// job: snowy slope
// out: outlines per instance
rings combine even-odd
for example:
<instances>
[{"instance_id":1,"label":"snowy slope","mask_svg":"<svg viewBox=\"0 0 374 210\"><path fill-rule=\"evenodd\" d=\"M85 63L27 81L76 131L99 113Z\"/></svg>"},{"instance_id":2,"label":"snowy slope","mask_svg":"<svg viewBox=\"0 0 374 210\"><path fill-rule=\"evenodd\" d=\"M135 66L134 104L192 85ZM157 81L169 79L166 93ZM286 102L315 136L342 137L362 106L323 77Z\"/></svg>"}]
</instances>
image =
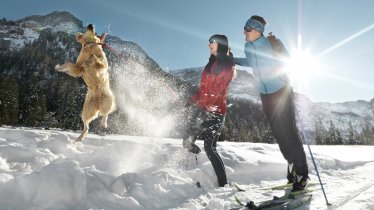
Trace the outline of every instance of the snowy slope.
<instances>
[{"instance_id":1,"label":"snowy slope","mask_svg":"<svg viewBox=\"0 0 374 210\"><path fill-rule=\"evenodd\" d=\"M270 198L274 195L282 195L285 191L270 191L267 187L285 182L286 165L276 145L244 143L220 142L218 148L225 164L229 180L239 183L244 188L249 189L245 192L238 192L228 185L222 188L216 188L216 179L211 165L204 152L198 155L197 164L194 156L183 151L180 139L167 139L151 137L139 137L115 135L99 136L90 134L82 144L76 144L72 141L77 137L78 133L56 130L42 130L27 128L0 127L0 209L147 209L228 209L237 206L233 199L236 194L242 201L250 200L259 201ZM328 197L333 206L327 208L322 192L316 191L310 206L305 206L299 209L374 209L374 146L311 146L313 150ZM312 182L318 182L308 156ZM198 188L195 184L198 180L203 187ZM202 142L198 140L198 145L202 147Z\"/></svg>"},{"instance_id":2,"label":"snowy slope","mask_svg":"<svg viewBox=\"0 0 374 210\"><path fill-rule=\"evenodd\" d=\"M11 43L10 49L13 50L18 50L23 47L24 47L25 44L30 43L39 38L39 33L31 28L25 28L17 26L12 26L8 27L1 27L3 33L8 33L8 31L17 30L21 31L18 33L10 33L8 39Z\"/></svg>"}]
</instances>

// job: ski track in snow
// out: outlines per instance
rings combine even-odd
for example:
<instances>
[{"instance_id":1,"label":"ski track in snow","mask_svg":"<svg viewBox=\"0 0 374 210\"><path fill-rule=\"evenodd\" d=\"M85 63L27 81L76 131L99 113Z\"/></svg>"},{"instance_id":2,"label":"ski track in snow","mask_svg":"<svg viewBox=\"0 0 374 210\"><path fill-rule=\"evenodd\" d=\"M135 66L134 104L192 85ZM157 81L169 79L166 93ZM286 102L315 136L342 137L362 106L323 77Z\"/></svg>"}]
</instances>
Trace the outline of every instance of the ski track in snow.
<instances>
[{"instance_id":1,"label":"ski track in snow","mask_svg":"<svg viewBox=\"0 0 374 210\"><path fill-rule=\"evenodd\" d=\"M335 171L330 175L340 178L335 180L330 180L330 184L337 187L334 191L344 191L344 194L333 194L332 199L339 200L339 201L333 203L333 207L337 209L355 209L355 205L358 203L362 203L363 199L365 204L363 209L374 209L374 198L372 197L374 188L373 185L368 185L368 183L374 183L374 179L372 176L374 173L374 161L366 164L358 164L357 167L352 168L345 171ZM342 184L342 179L344 180Z\"/></svg>"},{"instance_id":2,"label":"ski track in snow","mask_svg":"<svg viewBox=\"0 0 374 210\"><path fill-rule=\"evenodd\" d=\"M286 183L286 163L280 153L277 145L248 143L219 142L217 149L225 163L228 180L238 184L247 191L239 192L231 186L217 188L216 177L209 161L204 151L197 156L185 152L181 145L181 140L153 137L143 137L116 135L101 136L90 134L82 144L73 142L80 132L26 128L0 127L0 209L146 209L172 209L176 210L225 209L237 207L234 196L245 202L252 200L256 203L284 194L285 190L270 190L269 187ZM327 206L321 190L314 191L312 202L297 209L301 210L312 209L374 209L374 146L311 146L329 201L333 206ZM319 182L306 147L311 182ZM203 147L203 141L197 141L198 146ZM195 185L199 180L201 189ZM321 188L317 185L310 188Z\"/></svg>"}]
</instances>

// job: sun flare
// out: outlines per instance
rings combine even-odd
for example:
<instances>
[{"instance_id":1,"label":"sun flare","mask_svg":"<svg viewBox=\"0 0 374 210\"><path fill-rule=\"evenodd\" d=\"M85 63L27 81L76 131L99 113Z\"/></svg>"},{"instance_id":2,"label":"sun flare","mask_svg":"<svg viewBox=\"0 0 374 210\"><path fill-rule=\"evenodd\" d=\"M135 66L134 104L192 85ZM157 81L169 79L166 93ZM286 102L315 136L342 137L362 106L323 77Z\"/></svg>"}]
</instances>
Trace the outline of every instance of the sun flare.
<instances>
[{"instance_id":1,"label":"sun flare","mask_svg":"<svg viewBox=\"0 0 374 210\"><path fill-rule=\"evenodd\" d=\"M290 57L285 60L285 70L289 76L291 80L292 83L301 84L306 85L310 80L314 79L319 76L321 72L320 73L321 65L319 59L305 51L294 51L296 52L292 53Z\"/></svg>"}]
</instances>

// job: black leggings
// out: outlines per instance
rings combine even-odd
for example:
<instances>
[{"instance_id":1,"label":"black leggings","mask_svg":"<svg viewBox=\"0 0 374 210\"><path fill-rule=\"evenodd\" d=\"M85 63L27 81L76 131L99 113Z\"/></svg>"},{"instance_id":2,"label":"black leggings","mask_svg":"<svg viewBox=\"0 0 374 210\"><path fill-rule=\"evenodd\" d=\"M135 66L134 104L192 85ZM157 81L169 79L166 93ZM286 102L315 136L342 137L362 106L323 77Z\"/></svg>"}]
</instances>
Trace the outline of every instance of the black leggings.
<instances>
[{"instance_id":1,"label":"black leggings","mask_svg":"<svg viewBox=\"0 0 374 210\"><path fill-rule=\"evenodd\" d=\"M295 111L294 102L293 91L291 87L287 86L274 93L270 94L261 94L262 105L265 116L270 125L273 134L285 159L287 160L289 164L293 163L297 175L308 175L308 168L306 160L306 156L304 150L302 141L297 130L295 119Z\"/></svg>"},{"instance_id":2,"label":"black leggings","mask_svg":"<svg viewBox=\"0 0 374 210\"><path fill-rule=\"evenodd\" d=\"M218 138L219 140L220 133L224 125L225 115L220 114L213 112L206 113L202 112L201 116L202 122L197 128L198 129L193 129L193 128L189 130L189 134L192 138L192 143L194 143L197 138L201 137L204 141L204 148L206 152L207 156L211 162L217 177L219 186L222 187L227 184L227 180L225 168L224 164L216 149Z\"/></svg>"}]
</instances>

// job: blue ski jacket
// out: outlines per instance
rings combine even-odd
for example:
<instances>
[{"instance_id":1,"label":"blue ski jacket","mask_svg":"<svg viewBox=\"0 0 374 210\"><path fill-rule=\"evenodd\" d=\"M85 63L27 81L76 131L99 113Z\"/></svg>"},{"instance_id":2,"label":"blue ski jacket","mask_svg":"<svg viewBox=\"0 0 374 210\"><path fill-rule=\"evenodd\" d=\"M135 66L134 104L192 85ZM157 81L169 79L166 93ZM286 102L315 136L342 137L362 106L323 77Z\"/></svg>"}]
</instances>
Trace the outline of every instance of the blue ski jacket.
<instances>
[{"instance_id":1,"label":"blue ski jacket","mask_svg":"<svg viewBox=\"0 0 374 210\"><path fill-rule=\"evenodd\" d=\"M266 37L262 36L253 42L246 41L244 49L246 58L235 58L234 60L235 64L243 66L252 67L256 85L259 92L263 94L270 94L275 92L288 85L289 83L289 78L283 70L284 63L273 51L272 45ZM283 50L282 56L289 56L289 55L282 42L278 40L282 46Z\"/></svg>"}]
</instances>

